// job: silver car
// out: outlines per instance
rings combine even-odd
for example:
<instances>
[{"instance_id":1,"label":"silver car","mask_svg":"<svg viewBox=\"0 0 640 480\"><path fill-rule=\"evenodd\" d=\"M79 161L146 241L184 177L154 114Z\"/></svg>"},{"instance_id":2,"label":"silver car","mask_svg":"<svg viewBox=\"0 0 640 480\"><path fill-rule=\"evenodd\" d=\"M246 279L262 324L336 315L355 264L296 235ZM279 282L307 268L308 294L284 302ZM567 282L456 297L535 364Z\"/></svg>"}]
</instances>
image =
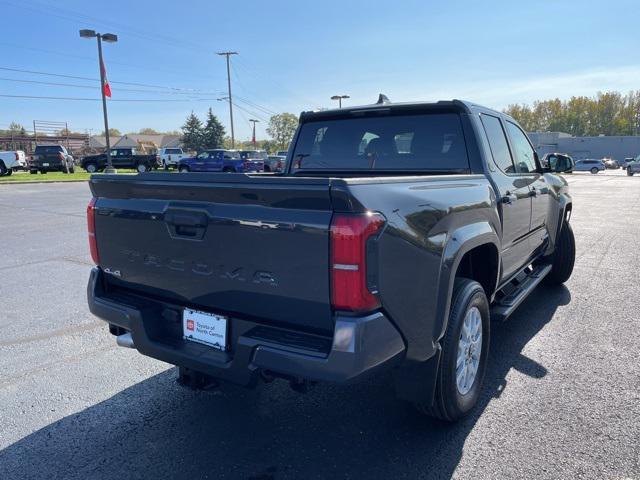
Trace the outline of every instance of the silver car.
<instances>
[{"instance_id":1,"label":"silver car","mask_svg":"<svg viewBox=\"0 0 640 480\"><path fill-rule=\"evenodd\" d=\"M578 160L575 162L574 171L589 171L593 174L596 174L606 169L605 163L601 160L595 159L584 159L582 160Z\"/></svg>"},{"instance_id":2,"label":"silver car","mask_svg":"<svg viewBox=\"0 0 640 480\"><path fill-rule=\"evenodd\" d=\"M628 176L632 176L636 173L640 173L640 155L637 157L632 161L627 163L626 171Z\"/></svg>"}]
</instances>

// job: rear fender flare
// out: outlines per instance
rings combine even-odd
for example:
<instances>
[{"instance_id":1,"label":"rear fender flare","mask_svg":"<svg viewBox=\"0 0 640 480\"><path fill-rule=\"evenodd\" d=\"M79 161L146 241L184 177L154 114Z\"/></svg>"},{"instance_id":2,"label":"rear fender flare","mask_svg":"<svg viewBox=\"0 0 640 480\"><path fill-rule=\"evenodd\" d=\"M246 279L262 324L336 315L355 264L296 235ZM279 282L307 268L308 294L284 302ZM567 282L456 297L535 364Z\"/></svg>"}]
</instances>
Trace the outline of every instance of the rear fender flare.
<instances>
[{"instance_id":1,"label":"rear fender flare","mask_svg":"<svg viewBox=\"0 0 640 480\"><path fill-rule=\"evenodd\" d=\"M477 247L488 244L493 245L500 253L500 241L497 234L489 222L483 221L471 224L460 227L449 234L443 252L438 295L437 308L433 333L434 348L443 335L446 329L456 273L462 259L466 253ZM497 285L500 268L498 264L495 285ZM489 292L487 297L491 297L493 292Z\"/></svg>"}]
</instances>

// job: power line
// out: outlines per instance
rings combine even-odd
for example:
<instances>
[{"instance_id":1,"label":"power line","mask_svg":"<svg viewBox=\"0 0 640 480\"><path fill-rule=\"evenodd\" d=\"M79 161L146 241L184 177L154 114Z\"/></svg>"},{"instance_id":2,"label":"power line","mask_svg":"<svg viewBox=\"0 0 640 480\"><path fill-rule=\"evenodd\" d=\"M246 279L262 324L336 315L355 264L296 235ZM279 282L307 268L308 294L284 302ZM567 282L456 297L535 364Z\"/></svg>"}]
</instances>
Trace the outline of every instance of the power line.
<instances>
[{"instance_id":1,"label":"power line","mask_svg":"<svg viewBox=\"0 0 640 480\"><path fill-rule=\"evenodd\" d=\"M89 89L99 89L99 85L95 86L64 83L50 82L46 82L33 80L19 79L0 77L0 81L8 81L13 82L34 84L52 86L71 87ZM138 89L117 88L117 92L126 92L149 93L167 95L189 95L193 96L198 95L201 93L196 93L176 91L146 90Z\"/></svg>"},{"instance_id":2,"label":"power line","mask_svg":"<svg viewBox=\"0 0 640 480\"><path fill-rule=\"evenodd\" d=\"M0 94L0 97L12 98L35 99L59 100L80 101L101 101L100 98L67 97L43 96L17 95ZM204 101L214 101L217 99L211 98L197 98L193 99L110 99L109 102L181 102Z\"/></svg>"},{"instance_id":3,"label":"power line","mask_svg":"<svg viewBox=\"0 0 640 480\"><path fill-rule=\"evenodd\" d=\"M37 71L5 67L0 67L0 70L11 71L15 72L57 77L98 82L100 81L95 78L75 76L70 75L46 72ZM110 80L110 83L123 85L147 87L152 88L158 88L177 91L184 91L191 92L195 94L216 94L215 92L198 90L196 89L190 89L179 87L171 87L140 83L116 81Z\"/></svg>"}]
</instances>

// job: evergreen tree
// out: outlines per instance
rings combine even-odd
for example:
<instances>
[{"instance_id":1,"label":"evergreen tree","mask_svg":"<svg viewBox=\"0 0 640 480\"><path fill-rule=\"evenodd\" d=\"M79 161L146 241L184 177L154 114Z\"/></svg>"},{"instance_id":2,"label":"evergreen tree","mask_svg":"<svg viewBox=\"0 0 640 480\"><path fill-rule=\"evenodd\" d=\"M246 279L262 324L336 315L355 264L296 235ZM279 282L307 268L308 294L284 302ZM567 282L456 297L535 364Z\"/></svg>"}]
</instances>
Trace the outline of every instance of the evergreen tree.
<instances>
[{"instance_id":1,"label":"evergreen tree","mask_svg":"<svg viewBox=\"0 0 640 480\"><path fill-rule=\"evenodd\" d=\"M202 122L192 111L181 128L183 133L182 140L185 150L201 150L204 146L204 139Z\"/></svg>"},{"instance_id":2,"label":"evergreen tree","mask_svg":"<svg viewBox=\"0 0 640 480\"><path fill-rule=\"evenodd\" d=\"M213 113L211 108L209 108L206 123L203 130L203 143L205 148L222 148L224 144L225 133L225 129Z\"/></svg>"}]
</instances>

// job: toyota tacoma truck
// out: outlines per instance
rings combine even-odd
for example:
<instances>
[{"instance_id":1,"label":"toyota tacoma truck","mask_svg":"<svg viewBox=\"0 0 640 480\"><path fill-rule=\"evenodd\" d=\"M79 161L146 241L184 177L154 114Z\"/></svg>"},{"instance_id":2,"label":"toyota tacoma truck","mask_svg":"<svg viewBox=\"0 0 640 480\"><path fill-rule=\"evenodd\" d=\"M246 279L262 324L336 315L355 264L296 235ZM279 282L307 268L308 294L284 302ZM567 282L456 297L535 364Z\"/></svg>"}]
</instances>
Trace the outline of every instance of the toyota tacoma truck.
<instances>
[{"instance_id":1,"label":"toyota tacoma truck","mask_svg":"<svg viewBox=\"0 0 640 480\"><path fill-rule=\"evenodd\" d=\"M248 386L281 377L301 391L317 381L348 383L387 370L392 371L397 395L414 403L422 412L451 422L471 411L481 393L490 344L491 322L506 320L541 281L560 285L571 276L575 254L574 236L569 221L573 205L566 180L557 174L573 167L566 157L543 169L527 135L510 116L459 100L394 105L382 95L377 104L301 114L283 174L218 173L114 175L95 175L90 179L91 199L87 211L90 251L95 264L88 283L89 310L107 322L119 345L137 349L140 353L178 366L178 382L195 388L211 386L222 380Z\"/></svg>"},{"instance_id":2,"label":"toyota tacoma truck","mask_svg":"<svg viewBox=\"0 0 640 480\"><path fill-rule=\"evenodd\" d=\"M137 149L129 147L119 147L117 148L112 148L109 153L113 167L118 168L126 168L135 169L139 172L146 172L154 169L158 167L158 156L154 154L145 154L139 153ZM81 160L81 167L90 173L101 172L107 167L107 153L102 154L86 156Z\"/></svg>"}]
</instances>

